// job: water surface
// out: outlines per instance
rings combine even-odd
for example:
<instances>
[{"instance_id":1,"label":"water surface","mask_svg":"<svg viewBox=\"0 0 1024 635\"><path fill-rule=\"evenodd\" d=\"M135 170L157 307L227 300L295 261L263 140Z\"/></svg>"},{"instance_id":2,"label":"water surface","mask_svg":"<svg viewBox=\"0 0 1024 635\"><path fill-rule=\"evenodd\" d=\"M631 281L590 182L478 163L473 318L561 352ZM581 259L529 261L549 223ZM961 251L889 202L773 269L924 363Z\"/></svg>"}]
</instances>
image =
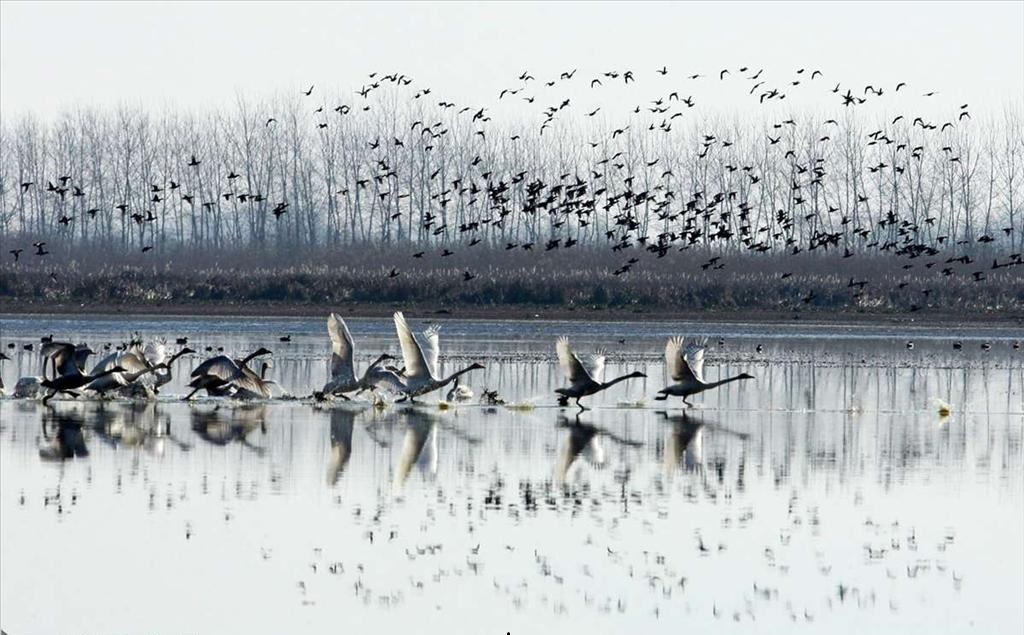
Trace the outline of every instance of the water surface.
<instances>
[{"instance_id":1,"label":"water surface","mask_svg":"<svg viewBox=\"0 0 1024 635\"><path fill-rule=\"evenodd\" d=\"M181 404L182 377L200 358L186 359L157 402L55 400L51 407L24 401L0 401L0 626L10 632L272 633L360 628L425 632L623 631L638 628L660 632L712 625L738 631L779 628L848 633L865 631L1020 632L1024 626L1023 363L1010 330L872 327L450 321L442 329L442 358L448 370L476 360L488 365L468 381L473 390L494 389L523 410L469 404L442 410L431 395L422 406L373 408L367 403L315 407L305 400L244 404L208 400ZM101 346L122 341L135 329L147 337L189 338L190 347L242 353L264 344L275 352L272 375L298 397L323 385L328 348L323 320L0 318L0 344L14 359L1 368L5 383L39 371L38 352L22 349L43 335ZM757 377L695 398L697 409L651 400L664 383L663 340L672 333L709 335L708 379L749 372ZM553 339L564 332L582 354L604 348L609 354L608 376L643 369L649 379L626 382L591 400L591 412L556 408L552 390L563 383L553 357ZM390 320L351 320L360 367L382 350L399 352ZM951 417L939 416L935 397L954 405Z\"/></svg>"}]
</instances>

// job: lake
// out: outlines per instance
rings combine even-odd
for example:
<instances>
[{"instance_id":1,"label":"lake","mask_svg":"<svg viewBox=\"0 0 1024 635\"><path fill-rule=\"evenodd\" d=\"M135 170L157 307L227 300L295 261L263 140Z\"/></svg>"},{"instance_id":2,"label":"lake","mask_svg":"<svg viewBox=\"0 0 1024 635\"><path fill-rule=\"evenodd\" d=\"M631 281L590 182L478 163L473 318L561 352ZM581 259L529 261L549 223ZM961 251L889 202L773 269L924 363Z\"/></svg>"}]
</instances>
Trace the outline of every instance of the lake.
<instances>
[{"instance_id":1,"label":"lake","mask_svg":"<svg viewBox=\"0 0 1024 635\"><path fill-rule=\"evenodd\" d=\"M55 399L49 405L6 398L0 404L0 625L7 632L287 633L347 630L435 632L670 632L710 626L736 631L1020 633L1024 622L1024 356L1013 329L961 326L926 327L900 322L874 326L443 320L440 358L448 371L477 360L487 366L466 381L478 396L486 387L514 406L438 405L443 393L424 396L421 404L374 407L368 400L315 405L307 396L325 383L330 348L324 319L161 318L0 316L0 346L12 359L1 368L9 392L18 376L40 374L39 337L114 346L137 331L144 337L186 338L201 355L184 358L156 402ZM298 399L250 403L204 398L182 403L188 370L218 349L243 354L262 344L274 352L270 375ZM696 407L652 400L666 382L663 353L667 336L709 336L705 376L711 380L746 372L755 376L691 398ZM565 383L554 357L554 339L565 333L579 354L606 350L609 377L639 369L648 374L583 401L593 409L558 408L553 390ZM400 354L391 319L351 319L358 369L382 351ZM949 416L940 416L937 398L952 405ZM431 322L409 314L416 331Z\"/></svg>"}]
</instances>

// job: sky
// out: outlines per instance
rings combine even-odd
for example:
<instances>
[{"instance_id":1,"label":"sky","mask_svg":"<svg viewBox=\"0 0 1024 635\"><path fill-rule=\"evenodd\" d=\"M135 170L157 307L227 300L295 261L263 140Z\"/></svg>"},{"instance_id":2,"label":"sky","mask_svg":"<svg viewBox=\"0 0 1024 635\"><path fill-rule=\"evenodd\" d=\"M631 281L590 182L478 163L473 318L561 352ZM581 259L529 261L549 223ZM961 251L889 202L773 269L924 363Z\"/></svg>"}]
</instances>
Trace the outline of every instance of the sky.
<instances>
[{"instance_id":1,"label":"sky","mask_svg":"<svg viewBox=\"0 0 1024 635\"><path fill-rule=\"evenodd\" d=\"M701 94L702 105L732 107L747 90L724 91L710 85L722 68L764 68L780 81L802 67L822 70L821 87L805 98L810 105L836 103L830 88L836 82L858 87L908 82L907 96L934 90L949 104L971 103L973 111L1024 101L1024 3L941 2L883 3L581 3L389 3L357 4L245 2L210 3L30 3L0 2L0 112L5 118L29 112L44 118L80 105L204 108L228 105L239 95L295 94L311 85L348 95L372 72L403 72L448 99L461 103L494 100L502 88L519 86L518 75L526 71L542 80L579 67L578 99L593 98L587 81L605 71L630 69L659 86ZM603 98L633 103L637 96L610 88ZM707 91L686 84L685 75L704 73ZM653 69L667 66L671 74L660 78Z\"/></svg>"}]
</instances>

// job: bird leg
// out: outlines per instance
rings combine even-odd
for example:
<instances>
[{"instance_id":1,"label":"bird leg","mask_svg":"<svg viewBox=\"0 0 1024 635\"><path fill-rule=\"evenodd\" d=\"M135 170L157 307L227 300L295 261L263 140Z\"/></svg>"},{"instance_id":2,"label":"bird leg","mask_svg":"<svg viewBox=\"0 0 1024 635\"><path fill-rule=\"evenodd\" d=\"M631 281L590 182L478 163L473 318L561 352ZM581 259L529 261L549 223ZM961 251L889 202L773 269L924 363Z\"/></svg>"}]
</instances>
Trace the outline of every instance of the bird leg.
<instances>
[{"instance_id":1,"label":"bird leg","mask_svg":"<svg viewBox=\"0 0 1024 635\"><path fill-rule=\"evenodd\" d=\"M581 411L585 410L589 410L588 409L580 403L580 397L578 397L575 402Z\"/></svg>"},{"instance_id":2,"label":"bird leg","mask_svg":"<svg viewBox=\"0 0 1024 635\"><path fill-rule=\"evenodd\" d=\"M189 401L200 389L201 388L196 388L190 392L190 393L181 399L184 401Z\"/></svg>"}]
</instances>

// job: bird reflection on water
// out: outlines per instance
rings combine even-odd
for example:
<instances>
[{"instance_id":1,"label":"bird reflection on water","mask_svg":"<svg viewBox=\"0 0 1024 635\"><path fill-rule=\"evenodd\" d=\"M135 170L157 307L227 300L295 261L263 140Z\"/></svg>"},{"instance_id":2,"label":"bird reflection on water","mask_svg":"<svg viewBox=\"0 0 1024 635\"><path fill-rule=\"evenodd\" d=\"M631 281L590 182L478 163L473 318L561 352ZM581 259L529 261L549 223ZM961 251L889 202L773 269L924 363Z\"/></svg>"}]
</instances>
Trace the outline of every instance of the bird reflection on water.
<instances>
[{"instance_id":1,"label":"bird reflection on water","mask_svg":"<svg viewBox=\"0 0 1024 635\"><path fill-rule=\"evenodd\" d=\"M88 457L89 453L83 433L84 418L79 412L61 412L49 407L44 410L42 418L43 437L48 442L39 448L39 455L41 459L49 461L62 461L67 459ZM55 428L53 436L47 430L51 428Z\"/></svg>"},{"instance_id":2,"label":"bird reflection on water","mask_svg":"<svg viewBox=\"0 0 1024 635\"><path fill-rule=\"evenodd\" d=\"M191 427L200 439L214 445L225 446L235 442L261 455L267 450L250 442L249 437L257 428L263 436L267 434L266 420L267 408L266 403L225 408L218 405L212 408L195 407L191 409Z\"/></svg>"},{"instance_id":3,"label":"bird reflection on water","mask_svg":"<svg viewBox=\"0 0 1024 635\"><path fill-rule=\"evenodd\" d=\"M559 414L557 424L560 429L564 429L568 432L564 447L556 463L555 474L555 481L562 484L568 480L569 473L579 457L583 456L588 463L598 469L604 467L606 461L604 448L600 441L604 437L615 444L627 447L641 448L643 443L619 435L609 430L581 421L581 413L577 413L572 420L564 414Z\"/></svg>"}]
</instances>

